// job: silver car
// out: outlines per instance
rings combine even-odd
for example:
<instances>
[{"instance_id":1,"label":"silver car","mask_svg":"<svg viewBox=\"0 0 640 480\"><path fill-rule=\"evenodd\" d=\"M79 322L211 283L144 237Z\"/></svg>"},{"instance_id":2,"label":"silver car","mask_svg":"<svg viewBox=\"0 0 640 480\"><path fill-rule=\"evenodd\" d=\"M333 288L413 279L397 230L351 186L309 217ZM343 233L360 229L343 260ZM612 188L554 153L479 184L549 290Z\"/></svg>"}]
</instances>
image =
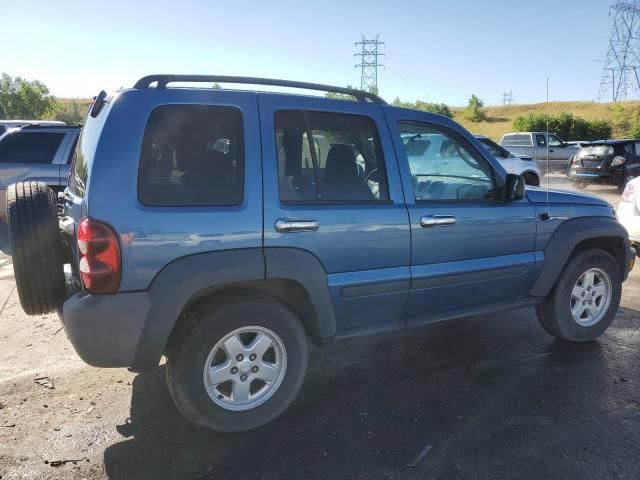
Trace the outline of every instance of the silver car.
<instances>
[{"instance_id":1,"label":"silver car","mask_svg":"<svg viewBox=\"0 0 640 480\"><path fill-rule=\"evenodd\" d=\"M6 218L6 190L9 185L17 182L31 180L45 182L55 190L61 190L66 186L70 163L80 131L80 126L58 126L28 125L21 128L10 130L0 137L0 218Z\"/></svg>"},{"instance_id":2,"label":"silver car","mask_svg":"<svg viewBox=\"0 0 640 480\"><path fill-rule=\"evenodd\" d=\"M578 151L579 147L574 145L570 145L555 134L543 132L516 132L504 134L499 144L516 155L522 155L532 157L537 163L539 168L542 172L553 171L565 172L569 163L569 159Z\"/></svg>"}]
</instances>

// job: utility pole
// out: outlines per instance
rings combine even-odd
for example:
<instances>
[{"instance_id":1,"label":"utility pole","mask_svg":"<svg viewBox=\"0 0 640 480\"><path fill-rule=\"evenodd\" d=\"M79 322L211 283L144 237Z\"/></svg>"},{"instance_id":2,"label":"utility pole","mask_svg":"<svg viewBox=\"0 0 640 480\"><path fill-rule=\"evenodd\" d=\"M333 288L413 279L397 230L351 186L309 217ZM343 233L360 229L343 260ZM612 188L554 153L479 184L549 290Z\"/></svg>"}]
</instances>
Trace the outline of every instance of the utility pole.
<instances>
[{"instance_id":1,"label":"utility pole","mask_svg":"<svg viewBox=\"0 0 640 480\"><path fill-rule=\"evenodd\" d=\"M640 93L640 80L637 74L637 70L640 66L640 38L638 34L640 27L640 0L619 0L610 7L609 16L613 18L613 23L598 96L599 101L603 99L611 86L612 96L612 101L615 102L622 98L626 99L632 89Z\"/></svg>"},{"instance_id":2,"label":"utility pole","mask_svg":"<svg viewBox=\"0 0 640 480\"><path fill-rule=\"evenodd\" d=\"M513 99L512 91L506 92L506 91L502 94L503 100L503 105L509 105L509 107L512 103Z\"/></svg>"},{"instance_id":3,"label":"utility pole","mask_svg":"<svg viewBox=\"0 0 640 480\"><path fill-rule=\"evenodd\" d=\"M379 52L379 46L384 45L384 42L379 42L379 34L372 39L368 39L361 35L361 40L355 43L355 47L360 47L360 51L354 54L354 57L360 57L360 63L354 66L361 69L361 83L360 88L364 91L370 91L373 89L374 93L378 93L378 67L385 66L378 62L378 58L385 55Z\"/></svg>"}]
</instances>

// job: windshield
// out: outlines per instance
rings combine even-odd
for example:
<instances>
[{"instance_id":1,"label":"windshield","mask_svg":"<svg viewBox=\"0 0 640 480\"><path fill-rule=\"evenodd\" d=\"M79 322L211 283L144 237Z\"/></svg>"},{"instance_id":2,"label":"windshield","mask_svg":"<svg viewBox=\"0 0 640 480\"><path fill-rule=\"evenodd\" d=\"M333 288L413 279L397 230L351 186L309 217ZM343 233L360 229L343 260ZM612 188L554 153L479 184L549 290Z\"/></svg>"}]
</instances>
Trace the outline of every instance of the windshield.
<instances>
[{"instance_id":1,"label":"windshield","mask_svg":"<svg viewBox=\"0 0 640 480\"><path fill-rule=\"evenodd\" d=\"M596 157L601 157L614 154L614 148L610 145L593 145L589 146L585 146L580 149L577 154L577 158Z\"/></svg>"},{"instance_id":2,"label":"windshield","mask_svg":"<svg viewBox=\"0 0 640 480\"><path fill-rule=\"evenodd\" d=\"M501 157L503 158L511 156L509 152L488 138L477 138L480 142L493 156L498 158Z\"/></svg>"}]
</instances>

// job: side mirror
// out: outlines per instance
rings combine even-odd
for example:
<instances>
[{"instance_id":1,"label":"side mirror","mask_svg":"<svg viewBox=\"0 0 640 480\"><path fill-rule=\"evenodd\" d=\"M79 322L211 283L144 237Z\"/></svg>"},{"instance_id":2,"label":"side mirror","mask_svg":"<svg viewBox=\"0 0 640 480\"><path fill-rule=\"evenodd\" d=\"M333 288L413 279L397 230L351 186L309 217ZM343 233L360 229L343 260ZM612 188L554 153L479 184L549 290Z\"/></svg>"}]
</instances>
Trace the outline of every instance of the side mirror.
<instances>
[{"instance_id":1,"label":"side mirror","mask_svg":"<svg viewBox=\"0 0 640 480\"><path fill-rule=\"evenodd\" d=\"M520 175L508 173L506 178L505 191L504 199L510 201L523 199L525 195L525 182L524 178Z\"/></svg>"}]
</instances>

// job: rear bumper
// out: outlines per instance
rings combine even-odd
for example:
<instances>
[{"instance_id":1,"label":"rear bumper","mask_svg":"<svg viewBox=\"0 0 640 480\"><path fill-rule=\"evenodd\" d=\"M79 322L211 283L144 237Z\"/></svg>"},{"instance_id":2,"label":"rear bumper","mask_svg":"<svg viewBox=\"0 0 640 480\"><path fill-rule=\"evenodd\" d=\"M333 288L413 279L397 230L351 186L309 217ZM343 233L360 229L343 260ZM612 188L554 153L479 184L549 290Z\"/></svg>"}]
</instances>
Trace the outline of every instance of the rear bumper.
<instances>
[{"instance_id":1,"label":"rear bumper","mask_svg":"<svg viewBox=\"0 0 640 480\"><path fill-rule=\"evenodd\" d=\"M574 181L605 184L614 185L618 184L623 180L624 176L622 171L612 170L604 170L596 172L590 171L586 171L581 168L572 168L569 171L568 176L570 181Z\"/></svg>"},{"instance_id":2,"label":"rear bumper","mask_svg":"<svg viewBox=\"0 0 640 480\"><path fill-rule=\"evenodd\" d=\"M128 367L135 368L136 358L143 329L148 320L151 309L151 300L148 292L121 293L114 295L92 295L85 292L79 292L68 298L61 307L58 312L68 337L79 356L88 364L98 367Z\"/></svg>"}]
</instances>

